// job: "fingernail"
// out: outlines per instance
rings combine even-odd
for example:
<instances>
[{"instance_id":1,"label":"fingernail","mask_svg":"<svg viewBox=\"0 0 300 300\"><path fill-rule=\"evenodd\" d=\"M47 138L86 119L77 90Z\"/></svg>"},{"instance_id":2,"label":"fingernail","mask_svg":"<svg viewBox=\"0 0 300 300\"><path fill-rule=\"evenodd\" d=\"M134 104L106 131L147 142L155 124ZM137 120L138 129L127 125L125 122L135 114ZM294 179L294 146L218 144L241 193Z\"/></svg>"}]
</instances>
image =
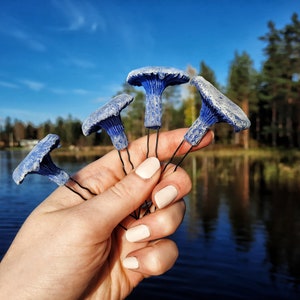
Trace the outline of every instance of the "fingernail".
<instances>
[{"instance_id":1,"label":"fingernail","mask_svg":"<svg viewBox=\"0 0 300 300\"><path fill-rule=\"evenodd\" d=\"M144 179L148 179L152 177L160 167L160 161L155 157L151 157L147 159L143 162L143 163L138 166L135 172L136 172L137 175Z\"/></svg>"},{"instance_id":2,"label":"fingernail","mask_svg":"<svg viewBox=\"0 0 300 300\"><path fill-rule=\"evenodd\" d=\"M124 259L122 263L125 268L130 269L136 269L140 266L139 265L138 261L136 257L128 257Z\"/></svg>"},{"instance_id":3,"label":"fingernail","mask_svg":"<svg viewBox=\"0 0 300 300\"><path fill-rule=\"evenodd\" d=\"M145 225L140 225L136 226L127 230L126 233L126 239L130 242L136 242L144 239L150 236L150 232L147 226Z\"/></svg>"},{"instance_id":4,"label":"fingernail","mask_svg":"<svg viewBox=\"0 0 300 300\"><path fill-rule=\"evenodd\" d=\"M167 206L169 204L176 198L178 194L177 190L174 186L170 185L169 185L157 192L154 197L157 207L160 209Z\"/></svg>"}]
</instances>

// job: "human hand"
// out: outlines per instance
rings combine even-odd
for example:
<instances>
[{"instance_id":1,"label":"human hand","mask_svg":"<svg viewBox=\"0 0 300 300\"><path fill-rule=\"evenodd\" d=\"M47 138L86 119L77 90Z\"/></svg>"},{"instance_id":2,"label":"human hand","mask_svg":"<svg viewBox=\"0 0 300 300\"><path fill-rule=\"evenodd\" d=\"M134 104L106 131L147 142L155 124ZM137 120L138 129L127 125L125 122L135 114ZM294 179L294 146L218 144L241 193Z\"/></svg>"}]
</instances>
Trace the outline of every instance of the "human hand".
<instances>
[{"instance_id":1,"label":"human hand","mask_svg":"<svg viewBox=\"0 0 300 300\"><path fill-rule=\"evenodd\" d=\"M153 157L145 160L146 139L145 137L130 143L129 149L133 163L137 168L125 177L117 152L113 151L82 169L74 176L76 180L97 194L86 201L65 187L60 187L35 209L23 225L6 255L0 265L0 295L5 299L76 299L80 298L115 299L124 299L143 278L164 273L175 263L178 253L175 243L165 237L173 233L180 224L184 215L185 207L182 197L189 192L191 185L188 175L179 167L175 173L170 164L162 175L159 161ZM161 161L170 158L186 131L182 129L160 134L158 152ZM129 215L150 198L159 209L143 218L136 220ZM195 150L199 149L209 144L212 138L210 131ZM183 154L188 148L183 146L178 155ZM117 224L127 227L127 231ZM154 141L156 137L152 136L150 140Z\"/></svg>"}]
</instances>

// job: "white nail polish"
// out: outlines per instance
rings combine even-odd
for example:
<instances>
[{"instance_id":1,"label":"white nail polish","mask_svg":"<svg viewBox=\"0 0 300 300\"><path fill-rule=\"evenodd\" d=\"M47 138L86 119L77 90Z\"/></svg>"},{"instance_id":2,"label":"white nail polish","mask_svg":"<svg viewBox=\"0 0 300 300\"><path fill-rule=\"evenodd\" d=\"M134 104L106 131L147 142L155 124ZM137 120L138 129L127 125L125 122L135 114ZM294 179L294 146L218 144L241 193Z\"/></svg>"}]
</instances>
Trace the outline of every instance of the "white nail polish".
<instances>
[{"instance_id":1,"label":"white nail polish","mask_svg":"<svg viewBox=\"0 0 300 300\"><path fill-rule=\"evenodd\" d=\"M147 226L145 225L138 225L127 230L126 233L126 239L130 242L136 242L144 239L149 237L150 236L150 232Z\"/></svg>"},{"instance_id":2,"label":"white nail polish","mask_svg":"<svg viewBox=\"0 0 300 300\"><path fill-rule=\"evenodd\" d=\"M136 171L135 171L137 175L144 179L148 179L152 177L161 166L160 165L160 161L155 157L151 157L147 159L137 167Z\"/></svg>"},{"instance_id":3,"label":"white nail polish","mask_svg":"<svg viewBox=\"0 0 300 300\"><path fill-rule=\"evenodd\" d=\"M176 198L178 194L177 190L174 186L170 185L162 189L154 195L154 197L156 204L159 209L166 207L168 205Z\"/></svg>"},{"instance_id":4,"label":"white nail polish","mask_svg":"<svg viewBox=\"0 0 300 300\"><path fill-rule=\"evenodd\" d=\"M122 263L125 268L130 269L136 269L140 266L139 265L138 261L136 257L128 257L124 259Z\"/></svg>"}]
</instances>

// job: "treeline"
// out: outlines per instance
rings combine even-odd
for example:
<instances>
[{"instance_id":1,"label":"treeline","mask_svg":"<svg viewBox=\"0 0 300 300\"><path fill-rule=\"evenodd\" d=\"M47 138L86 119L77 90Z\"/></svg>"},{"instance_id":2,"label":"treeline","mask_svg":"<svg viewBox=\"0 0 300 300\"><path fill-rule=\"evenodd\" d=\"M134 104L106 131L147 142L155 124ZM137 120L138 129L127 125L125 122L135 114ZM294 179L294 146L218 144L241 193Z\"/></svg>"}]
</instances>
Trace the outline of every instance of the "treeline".
<instances>
[{"instance_id":1,"label":"treeline","mask_svg":"<svg viewBox=\"0 0 300 300\"><path fill-rule=\"evenodd\" d=\"M235 53L229 67L227 87L220 86L213 70L202 60L198 70L190 66L187 71L191 77L201 75L209 81L240 106L250 118L252 125L250 129L239 134L234 134L229 126L217 124L214 128L217 143L241 145L245 148L264 145L274 147L282 146L296 148L300 148L300 22L297 14L293 14L289 24L278 30L272 20L268 24L268 32L260 38L265 44L263 50L265 58L260 70L256 70L250 56L247 52ZM15 145L22 139L39 139L51 132L59 134L61 138L62 144L82 146L89 145L110 144L109 139L105 133L97 134L88 137L84 137L81 132L81 121L70 116L64 119L60 117L53 123L48 121L36 127L31 124L25 124L18 120L12 121L8 116L0 130L0 139L2 146ZM201 106L201 100L199 94L194 87L187 85L185 93L180 87L168 87L163 94L164 110L162 131L188 126L198 117ZM132 140L145 134L143 123L145 94L142 88L137 89L125 83L120 93L128 93L134 96L135 100L121 113L128 138Z\"/></svg>"}]
</instances>

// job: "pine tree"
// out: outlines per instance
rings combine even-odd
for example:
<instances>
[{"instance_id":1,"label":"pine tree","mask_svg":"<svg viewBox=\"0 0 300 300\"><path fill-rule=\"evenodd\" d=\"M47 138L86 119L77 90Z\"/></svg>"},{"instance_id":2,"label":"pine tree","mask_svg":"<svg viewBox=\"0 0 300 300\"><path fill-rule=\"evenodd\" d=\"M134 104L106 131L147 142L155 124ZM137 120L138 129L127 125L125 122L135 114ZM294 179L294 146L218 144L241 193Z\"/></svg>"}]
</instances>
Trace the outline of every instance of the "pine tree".
<instances>
[{"instance_id":1,"label":"pine tree","mask_svg":"<svg viewBox=\"0 0 300 300\"><path fill-rule=\"evenodd\" d=\"M227 94L228 94L229 98L238 103L247 115L249 116L249 102L253 99L255 83L256 73L253 66L253 62L248 54L244 51L241 55L236 52L234 58L234 59L231 63L229 73L229 78ZM249 146L249 130L245 130L241 134L236 134L236 138L241 137L241 141L236 141L237 143L241 142L241 143L246 150Z\"/></svg>"}]
</instances>

